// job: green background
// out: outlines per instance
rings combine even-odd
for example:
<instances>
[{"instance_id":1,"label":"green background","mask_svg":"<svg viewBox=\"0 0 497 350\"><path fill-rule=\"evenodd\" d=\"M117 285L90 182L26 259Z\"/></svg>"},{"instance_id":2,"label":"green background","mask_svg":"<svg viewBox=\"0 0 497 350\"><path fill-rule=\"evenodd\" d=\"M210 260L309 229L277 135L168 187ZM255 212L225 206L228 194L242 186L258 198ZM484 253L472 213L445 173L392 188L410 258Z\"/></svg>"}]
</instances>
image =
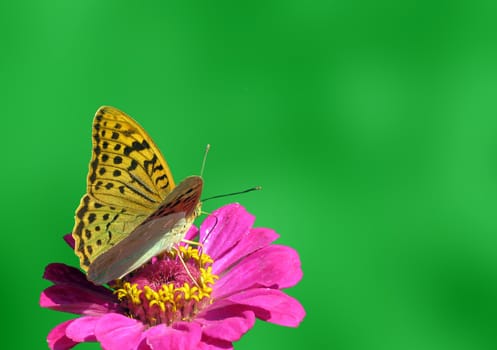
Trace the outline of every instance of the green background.
<instances>
[{"instance_id":1,"label":"green background","mask_svg":"<svg viewBox=\"0 0 497 350\"><path fill-rule=\"evenodd\" d=\"M50 284L40 279L45 265L52 262L78 263L60 237L72 229L74 212L84 191L91 146L91 120L99 105L114 105L136 118L153 137L170 164L177 181L199 172L205 144L213 144L204 176L206 197L262 184L264 191L205 203L209 211L229 201L239 201L257 216L257 225L273 228L282 235L278 242L298 249L305 276L299 285L287 291L301 301L308 314L299 328L291 329L260 322L236 344L236 349L493 349L497 348L497 13L496 1L240 1L58 1L0 2L0 88L3 153L1 177L2 228L2 331L4 344L16 349L44 349L47 331L71 315L39 308L39 293ZM96 344L78 346L82 349L98 349Z\"/></svg>"}]
</instances>

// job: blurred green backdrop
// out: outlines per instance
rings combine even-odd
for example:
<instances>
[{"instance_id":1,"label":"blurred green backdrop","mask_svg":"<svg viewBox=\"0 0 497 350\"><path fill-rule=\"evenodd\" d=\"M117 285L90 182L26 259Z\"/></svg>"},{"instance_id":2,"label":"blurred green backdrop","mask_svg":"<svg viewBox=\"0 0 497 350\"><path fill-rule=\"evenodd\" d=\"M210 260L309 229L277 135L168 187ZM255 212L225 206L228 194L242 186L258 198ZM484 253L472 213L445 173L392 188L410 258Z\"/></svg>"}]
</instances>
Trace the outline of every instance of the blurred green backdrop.
<instances>
[{"instance_id":1,"label":"blurred green backdrop","mask_svg":"<svg viewBox=\"0 0 497 350\"><path fill-rule=\"evenodd\" d=\"M216 1L54 1L0 2L0 91L4 145L4 159L1 172L3 237L2 248L4 342L17 349L44 349L47 331L70 316L38 307L39 292L50 284L40 279L45 265L54 261L76 265L76 258L60 238L72 229L74 211L83 195L91 146L91 122L97 107L106 104L120 108L138 120L147 129L166 156L178 181L199 171L206 142L212 144L205 175L205 196L262 185L265 190L236 198L257 216L257 225L275 228L281 235L279 242L296 248L301 256L305 279L288 293L302 301L308 315L299 328L289 329L261 322L235 345L237 349L493 349L497 348L497 2L493 1ZM221 200L205 205L209 211L227 201ZM96 344L78 346L79 349L98 349Z\"/></svg>"}]
</instances>

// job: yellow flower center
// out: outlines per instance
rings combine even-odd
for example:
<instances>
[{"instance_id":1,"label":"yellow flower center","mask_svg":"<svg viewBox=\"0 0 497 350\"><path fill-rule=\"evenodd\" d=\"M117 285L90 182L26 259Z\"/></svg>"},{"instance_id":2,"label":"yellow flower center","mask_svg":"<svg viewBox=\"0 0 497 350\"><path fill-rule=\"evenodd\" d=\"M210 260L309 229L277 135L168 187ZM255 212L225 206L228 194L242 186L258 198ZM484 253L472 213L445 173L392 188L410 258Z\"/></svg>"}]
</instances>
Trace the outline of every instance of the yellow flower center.
<instances>
[{"instance_id":1,"label":"yellow flower center","mask_svg":"<svg viewBox=\"0 0 497 350\"><path fill-rule=\"evenodd\" d=\"M219 277L212 273L212 266L213 260L206 254L199 254L198 249L180 246L179 253L175 250L166 253L147 264L117 283L114 291L123 306L127 310L130 317L138 319L151 326L162 323L169 325L176 321L191 321L197 313L212 302L211 298L212 286Z\"/></svg>"}]
</instances>

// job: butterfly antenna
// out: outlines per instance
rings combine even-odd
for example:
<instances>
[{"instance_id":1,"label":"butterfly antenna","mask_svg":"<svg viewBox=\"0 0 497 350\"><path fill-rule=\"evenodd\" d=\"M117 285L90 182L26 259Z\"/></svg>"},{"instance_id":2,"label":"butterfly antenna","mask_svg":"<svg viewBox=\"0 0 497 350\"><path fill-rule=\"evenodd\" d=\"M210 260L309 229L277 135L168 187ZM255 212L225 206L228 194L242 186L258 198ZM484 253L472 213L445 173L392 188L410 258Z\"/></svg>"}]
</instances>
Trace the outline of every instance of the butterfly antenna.
<instances>
[{"instance_id":1,"label":"butterfly antenna","mask_svg":"<svg viewBox=\"0 0 497 350\"><path fill-rule=\"evenodd\" d=\"M209 150L210 150L210 144L207 144L206 147L204 154L204 155L200 172L200 175L202 178L204 170L206 162L207 155Z\"/></svg>"},{"instance_id":2,"label":"butterfly antenna","mask_svg":"<svg viewBox=\"0 0 497 350\"><path fill-rule=\"evenodd\" d=\"M209 197L206 199L202 199L202 202L213 199L218 198L236 195L254 191L261 190L262 190L262 187L260 186L256 186L242 191L225 194L217 195L210 197Z\"/></svg>"}]
</instances>

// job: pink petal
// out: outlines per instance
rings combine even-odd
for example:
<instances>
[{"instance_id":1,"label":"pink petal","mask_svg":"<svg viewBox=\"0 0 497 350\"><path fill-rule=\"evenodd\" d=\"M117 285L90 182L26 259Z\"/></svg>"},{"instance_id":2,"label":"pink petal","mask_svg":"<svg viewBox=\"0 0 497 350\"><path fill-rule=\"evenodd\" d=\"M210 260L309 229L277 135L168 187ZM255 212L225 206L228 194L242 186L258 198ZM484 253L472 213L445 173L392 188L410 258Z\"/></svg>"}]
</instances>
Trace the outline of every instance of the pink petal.
<instances>
[{"instance_id":1,"label":"pink petal","mask_svg":"<svg viewBox=\"0 0 497 350\"><path fill-rule=\"evenodd\" d=\"M69 233L65 235L64 234L63 238L66 243L73 249L74 249L75 245L75 241L72 235L72 233Z\"/></svg>"},{"instance_id":2,"label":"pink petal","mask_svg":"<svg viewBox=\"0 0 497 350\"><path fill-rule=\"evenodd\" d=\"M48 346L52 350L65 350L70 349L77 345L78 343L72 340L66 336L66 328L75 320L69 320L58 325L50 331L47 337Z\"/></svg>"},{"instance_id":3,"label":"pink petal","mask_svg":"<svg viewBox=\"0 0 497 350\"><path fill-rule=\"evenodd\" d=\"M254 223L255 217L247 212L244 207L237 203L234 203L220 208L215 211L205 219L200 228L200 241L204 246L205 252L211 256L215 260L221 257L243 237L248 234L250 229Z\"/></svg>"},{"instance_id":4,"label":"pink petal","mask_svg":"<svg viewBox=\"0 0 497 350\"><path fill-rule=\"evenodd\" d=\"M79 270L73 267L60 263L52 263L47 266L44 271L43 278L52 282L55 284L71 284L100 293L106 298L113 298L112 292L108 289L102 286L98 286L88 281L85 275Z\"/></svg>"},{"instance_id":5,"label":"pink petal","mask_svg":"<svg viewBox=\"0 0 497 350\"><path fill-rule=\"evenodd\" d=\"M178 322L169 327L162 324L151 328L146 332L145 336L147 344L151 347L152 350L158 350L169 349L182 350L197 349L201 336L201 329L198 324L190 322Z\"/></svg>"},{"instance_id":6,"label":"pink petal","mask_svg":"<svg viewBox=\"0 0 497 350\"><path fill-rule=\"evenodd\" d=\"M248 288L266 287L278 289L290 287L296 284L302 277L302 272L299 257L296 251L290 247L277 245L272 245L255 252L242 260L236 265L214 285L214 298L220 298Z\"/></svg>"},{"instance_id":7,"label":"pink petal","mask_svg":"<svg viewBox=\"0 0 497 350\"><path fill-rule=\"evenodd\" d=\"M67 336L73 340L77 342L96 342L95 331L95 327L100 318L101 317L90 316L86 316L75 319L67 328L66 331Z\"/></svg>"},{"instance_id":8,"label":"pink petal","mask_svg":"<svg viewBox=\"0 0 497 350\"><path fill-rule=\"evenodd\" d=\"M118 309L118 305L111 299L103 297L101 294L80 287L67 284L60 284L58 285L50 286L43 291L40 297L40 306L51 309L61 311L92 316L102 315Z\"/></svg>"},{"instance_id":9,"label":"pink petal","mask_svg":"<svg viewBox=\"0 0 497 350\"><path fill-rule=\"evenodd\" d=\"M196 317L196 321L203 325L202 333L206 336L230 342L236 341L251 328L252 328L255 322L255 318L254 313L241 305L232 304L225 307L209 309Z\"/></svg>"},{"instance_id":10,"label":"pink petal","mask_svg":"<svg viewBox=\"0 0 497 350\"><path fill-rule=\"evenodd\" d=\"M138 346L136 350L152 350L152 348L146 343L146 339L145 338L143 339L142 340Z\"/></svg>"},{"instance_id":11,"label":"pink petal","mask_svg":"<svg viewBox=\"0 0 497 350\"><path fill-rule=\"evenodd\" d=\"M202 339L202 340L197 348L199 350L232 350L234 345L230 342L224 341L219 339L208 337L204 335L203 334Z\"/></svg>"},{"instance_id":12,"label":"pink petal","mask_svg":"<svg viewBox=\"0 0 497 350\"><path fill-rule=\"evenodd\" d=\"M250 306L258 318L269 322L285 326L294 327L298 326L306 314L304 309L298 301L279 290L267 288L260 288L243 291L226 298L229 300L243 305Z\"/></svg>"},{"instance_id":13,"label":"pink petal","mask_svg":"<svg viewBox=\"0 0 497 350\"><path fill-rule=\"evenodd\" d=\"M185 235L184 239L188 240L192 240L198 235L199 231L199 230L195 225L191 225L189 229Z\"/></svg>"},{"instance_id":14,"label":"pink petal","mask_svg":"<svg viewBox=\"0 0 497 350\"><path fill-rule=\"evenodd\" d=\"M111 313L100 318L95 327L95 334L103 349L118 350L137 350L143 338L144 325L138 321L119 314Z\"/></svg>"},{"instance_id":15,"label":"pink petal","mask_svg":"<svg viewBox=\"0 0 497 350\"><path fill-rule=\"evenodd\" d=\"M248 235L243 237L237 244L222 257L214 262L213 267L213 273L218 274L224 271L239 260L252 253L255 251L267 246L279 237L277 233L270 229L264 228L252 228Z\"/></svg>"}]
</instances>

